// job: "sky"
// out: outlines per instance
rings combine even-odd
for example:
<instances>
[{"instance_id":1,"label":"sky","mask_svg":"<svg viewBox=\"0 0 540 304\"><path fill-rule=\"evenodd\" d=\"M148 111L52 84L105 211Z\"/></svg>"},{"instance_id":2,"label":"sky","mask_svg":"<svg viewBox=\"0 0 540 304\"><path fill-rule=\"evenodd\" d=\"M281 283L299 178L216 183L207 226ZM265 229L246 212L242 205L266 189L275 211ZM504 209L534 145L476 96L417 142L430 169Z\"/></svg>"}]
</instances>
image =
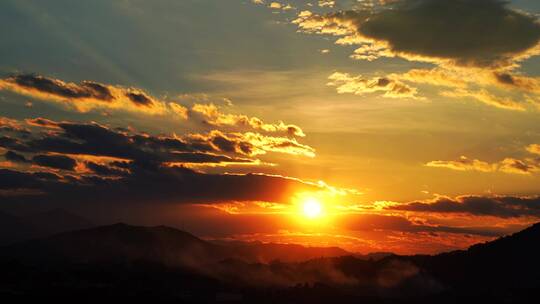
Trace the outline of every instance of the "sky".
<instances>
[{"instance_id":1,"label":"sky","mask_svg":"<svg viewBox=\"0 0 540 304\"><path fill-rule=\"evenodd\" d=\"M124 222L149 225L167 224L206 238L337 246L356 252L432 253L461 248L519 230L540 218L540 2L533 0L337 0L333 1L185 0L115 0L69 1L7 0L0 2L0 170L0 211L21 214L56 208L65 208L99 223Z\"/></svg>"}]
</instances>

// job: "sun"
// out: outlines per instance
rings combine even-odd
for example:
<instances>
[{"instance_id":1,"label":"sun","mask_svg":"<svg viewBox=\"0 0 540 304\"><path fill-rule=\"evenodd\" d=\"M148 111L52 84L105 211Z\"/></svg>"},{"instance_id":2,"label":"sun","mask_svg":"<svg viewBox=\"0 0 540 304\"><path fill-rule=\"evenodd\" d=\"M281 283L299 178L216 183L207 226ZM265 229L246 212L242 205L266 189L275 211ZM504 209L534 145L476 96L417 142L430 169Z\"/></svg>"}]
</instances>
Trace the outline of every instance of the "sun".
<instances>
[{"instance_id":1,"label":"sun","mask_svg":"<svg viewBox=\"0 0 540 304\"><path fill-rule=\"evenodd\" d=\"M304 215L309 218L313 219L321 216L322 214L322 205L320 201L315 198L307 198L303 203L302 207Z\"/></svg>"}]
</instances>

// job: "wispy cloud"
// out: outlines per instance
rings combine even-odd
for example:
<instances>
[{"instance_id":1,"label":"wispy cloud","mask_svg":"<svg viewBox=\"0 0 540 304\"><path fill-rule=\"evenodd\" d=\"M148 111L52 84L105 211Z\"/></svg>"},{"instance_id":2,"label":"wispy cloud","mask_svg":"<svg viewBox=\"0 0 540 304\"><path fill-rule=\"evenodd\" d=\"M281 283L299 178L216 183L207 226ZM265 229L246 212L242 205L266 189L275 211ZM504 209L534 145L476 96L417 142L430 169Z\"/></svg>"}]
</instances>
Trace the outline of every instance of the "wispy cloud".
<instances>
[{"instance_id":1,"label":"wispy cloud","mask_svg":"<svg viewBox=\"0 0 540 304\"><path fill-rule=\"evenodd\" d=\"M470 159L465 156L460 156L460 158L456 160L437 160L426 163L426 166L430 167L445 168L454 170L465 171L496 172L501 172L513 174L521 174L528 175L540 171L540 160L533 157L528 157L524 159L518 159L510 157L505 158L502 160L494 163L490 163L476 159ZM538 148L538 144L532 144L524 148L529 152L533 154L539 154Z\"/></svg>"},{"instance_id":2,"label":"wispy cloud","mask_svg":"<svg viewBox=\"0 0 540 304\"><path fill-rule=\"evenodd\" d=\"M421 212L449 214L467 214L477 216L490 216L504 218L527 217L540 217L540 209L539 207L540 197L534 196L529 197L525 196L521 197L517 196L476 196L471 195L455 197L455 199L444 196L440 196L432 200L411 202L402 204L397 204L389 205L386 209L395 210Z\"/></svg>"}]
</instances>

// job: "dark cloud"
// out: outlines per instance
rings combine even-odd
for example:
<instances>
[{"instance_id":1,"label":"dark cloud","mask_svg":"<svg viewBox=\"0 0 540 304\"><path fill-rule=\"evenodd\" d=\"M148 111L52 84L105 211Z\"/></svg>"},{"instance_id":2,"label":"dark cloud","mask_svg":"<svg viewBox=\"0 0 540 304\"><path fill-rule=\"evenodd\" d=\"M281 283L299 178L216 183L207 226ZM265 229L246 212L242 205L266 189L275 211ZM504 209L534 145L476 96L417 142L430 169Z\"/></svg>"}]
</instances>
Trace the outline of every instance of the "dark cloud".
<instances>
[{"instance_id":1,"label":"dark cloud","mask_svg":"<svg viewBox=\"0 0 540 304\"><path fill-rule=\"evenodd\" d=\"M27 169L0 171L0 189L20 192L22 196L5 198L11 200L22 200L29 202L69 203L74 201L91 203L97 201L105 203L126 202L152 203L159 202L177 202L206 203L230 201L257 201L288 202L291 196L298 191L320 191L321 186L285 177L254 174L241 175L227 174L205 174L185 167L191 164L251 164L257 160L240 157L239 147L243 145L249 146L249 142L242 142L240 138L234 138L234 149L228 148L222 143L218 147L211 136L189 136L185 138L152 135L120 128L115 129L95 123L57 122L41 118L25 121L34 126L46 126L46 128L32 128L33 132L29 138L0 137L0 146L10 150L3 156L9 160L23 162L28 159L39 166L60 169L57 173L43 172L23 172ZM24 193L37 193L42 195L24 196ZM215 131L214 135L220 134L226 139L226 135Z\"/></svg>"},{"instance_id":2,"label":"dark cloud","mask_svg":"<svg viewBox=\"0 0 540 304\"><path fill-rule=\"evenodd\" d=\"M104 165L88 161L90 162L85 162L85 166L93 172L98 175L103 176L121 176L127 173L127 171L116 168L112 165Z\"/></svg>"},{"instance_id":3,"label":"dark cloud","mask_svg":"<svg viewBox=\"0 0 540 304\"><path fill-rule=\"evenodd\" d=\"M26 124L47 128L42 132L36 131L30 136L19 138L15 136L6 136L0 137L0 147L14 151L47 154L77 154L119 158L127 160L142 160L149 162L164 163L168 162L197 163L238 163L243 164L256 162L256 159L246 158L269 152L277 152L298 155L314 156L314 148L298 143L294 138L265 136L257 133L223 133L217 130L213 130L207 134L193 134L183 137L157 136L128 130L120 128L115 129L95 123L84 123L58 122L42 118L26 119Z\"/></svg>"},{"instance_id":4,"label":"dark cloud","mask_svg":"<svg viewBox=\"0 0 540 304\"><path fill-rule=\"evenodd\" d=\"M214 203L232 201L265 201L287 203L292 195L299 191L315 191L321 189L317 186L297 180L283 177L252 174L242 175L220 174L204 174L186 168L176 167L153 166L147 163L131 162L129 171L125 171L122 177L113 179L97 176L79 176L79 178L61 177L48 173L39 173L21 172L4 169L0 169L0 189L30 189L42 192L42 196L36 196L17 198L2 198L7 204L10 199L30 203L49 203L58 204L75 202L86 203L104 203L108 204L125 203ZM91 166L92 170L99 171L104 167Z\"/></svg>"},{"instance_id":5,"label":"dark cloud","mask_svg":"<svg viewBox=\"0 0 540 304\"><path fill-rule=\"evenodd\" d=\"M222 151L232 153L236 151L237 149L237 145L236 141L232 140L231 140L227 138L221 134L217 134L211 138L211 142L216 146Z\"/></svg>"},{"instance_id":6,"label":"dark cloud","mask_svg":"<svg viewBox=\"0 0 540 304\"><path fill-rule=\"evenodd\" d=\"M18 139L13 137L7 136L0 136L0 147L2 147L8 149L17 150L15 151L23 152L30 151L30 148L25 144Z\"/></svg>"},{"instance_id":7,"label":"dark cloud","mask_svg":"<svg viewBox=\"0 0 540 304\"><path fill-rule=\"evenodd\" d=\"M125 159L140 159L160 161L173 161L174 159L172 151L195 151L189 145L181 140L171 138L147 136L136 134L133 135L119 131L116 131L104 126L97 124L57 123L62 132L57 132L54 136L50 134L30 141L26 144L32 149L39 152L39 151L73 154L80 154L100 156L115 157Z\"/></svg>"},{"instance_id":8,"label":"dark cloud","mask_svg":"<svg viewBox=\"0 0 540 304\"><path fill-rule=\"evenodd\" d=\"M35 155L32 159L33 163L38 165L52 168L57 169L73 171L78 163L73 159L67 156L61 155Z\"/></svg>"},{"instance_id":9,"label":"dark cloud","mask_svg":"<svg viewBox=\"0 0 540 304\"><path fill-rule=\"evenodd\" d=\"M190 152L189 153L183 152L172 152L171 159L172 162L200 163L220 163L224 162L237 163L251 163L252 161L251 159L241 158L235 158L224 155L219 155L206 153Z\"/></svg>"},{"instance_id":10,"label":"dark cloud","mask_svg":"<svg viewBox=\"0 0 540 304\"><path fill-rule=\"evenodd\" d=\"M490 197L476 196L461 196L454 199L446 197L440 197L432 201L422 201L390 206L388 209L396 210L420 212L451 213L460 213L478 216L491 216L503 218L513 218L527 216L540 217L540 197L523 197L501 196Z\"/></svg>"},{"instance_id":11,"label":"dark cloud","mask_svg":"<svg viewBox=\"0 0 540 304\"><path fill-rule=\"evenodd\" d=\"M370 44L374 41L385 43L385 47L366 47L357 51L357 55L366 59L388 56L388 52L400 56L413 59L429 58L436 59L447 59L458 65L467 66L493 67L508 66L515 60L515 56L523 54L537 45L540 38L540 26L535 17L506 7L508 1L492 0L456 0L452 1L430 0L402 0L378 10L366 10L339 12L322 16L314 15L301 15L297 23L306 30L339 35L348 35L349 39L354 40L356 35L364 39L356 43Z\"/></svg>"},{"instance_id":12,"label":"dark cloud","mask_svg":"<svg viewBox=\"0 0 540 304\"><path fill-rule=\"evenodd\" d=\"M25 157L25 156L12 151L8 151L4 154L4 158L9 161L21 163L25 163L29 162Z\"/></svg>"},{"instance_id":13,"label":"dark cloud","mask_svg":"<svg viewBox=\"0 0 540 304\"><path fill-rule=\"evenodd\" d=\"M59 123L45 118L39 117L38 118L30 119L25 119L26 123L32 126L42 127L51 128L59 128Z\"/></svg>"},{"instance_id":14,"label":"dark cloud","mask_svg":"<svg viewBox=\"0 0 540 304\"><path fill-rule=\"evenodd\" d=\"M503 230L491 227L457 227L434 225L427 225L423 223L416 223L404 217L391 215L365 214L358 214L354 215L344 216L340 224L347 229L357 231L368 231L385 230L402 232L415 233L423 232L430 233L435 233L439 232L444 233L466 234L486 236L497 236L502 235L508 232L507 230Z\"/></svg>"},{"instance_id":15,"label":"dark cloud","mask_svg":"<svg viewBox=\"0 0 540 304\"><path fill-rule=\"evenodd\" d=\"M23 87L37 90L41 92L63 97L68 98L80 99L81 98L91 98L107 102L112 101L113 97L111 92L108 87L102 84L90 81L84 81L79 84L68 83L55 79L32 74L14 75L6 80Z\"/></svg>"},{"instance_id":16,"label":"dark cloud","mask_svg":"<svg viewBox=\"0 0 540 304\"><path fill-rule=\"evenodd\" d=\"M152 106L153 102L151 98L149 96L142 92L138 91L130 91L126 93L126 95L135 105L140 106Z\"/></svg>"},{"instance_id":17,"label":"dark cloud","mask_svg":"<svg viewBox=\"0 0 540 304\"><path fill-rule=\"evenodd\" d=\"M533 47L540 38L540 26L533 17L508 9L505 2L497 0L461 0L451 1L429 0L411 0L401 2L397 5L395 10L386 10L372 16L360 27L360 31L369 37L390 42L391 49L395 51L428 56L454 59L461 64L469 64L482 66L489 65L504 59L509 55L519 53Z\"/></svg>"},{"instance_id":18,"label":"dark cloud","mask_svg":"<svg viewBox=\"0 0 540 304\"><path fill-rule=\"evenodd\" d=\"M513 85L515 84L515 80L513 76L511 74L507 73L494 73L494 75L497 81L503 84L509 85Z\"/></svg>"},{"instance_id":19,"label":"dark cloud","mask_svg":"<svg viewBox=\"0 0 540 304\"><path fill-rule=\"evenodd\" d=\"M99 109L129 111L154 115L164 115L168 114L178 118L187 119L187 109L179 104L166 102L162 100L155 99L141 90L136 88L127 88L120 86L107 84L103 84L93 81L83 81L78 83L68 82L50 77L32 74L20 74L0 79L0 90L9 90L16 93L51 102L60 102L70 106L68 108L81 112L86 112Z\"/></svg>"},{"instance_id":20,"label":"dark cloud","mask_svg":"<svg viewBox=\"0 0 540 304\"><path fill-rule=\"evenodd\" d=\"M5 190L30 189L38 189L47 188L51 180L57 180L57 176L51 173L42 172L38 173L28 172L22 172L6 169L0 169L0 189Z\"/></svg>"}]
</instances>

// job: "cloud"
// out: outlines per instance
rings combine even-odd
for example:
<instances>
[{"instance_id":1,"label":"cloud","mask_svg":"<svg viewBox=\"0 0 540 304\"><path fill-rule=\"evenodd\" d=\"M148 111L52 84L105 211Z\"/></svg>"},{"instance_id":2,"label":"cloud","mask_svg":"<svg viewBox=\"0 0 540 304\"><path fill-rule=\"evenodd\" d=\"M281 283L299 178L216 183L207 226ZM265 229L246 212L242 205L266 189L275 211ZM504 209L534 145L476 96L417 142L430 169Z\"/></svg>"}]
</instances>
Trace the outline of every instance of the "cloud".
<instances>
[{"instance_id":1,"label":"cloud","mask_svg":"<svg viewBox=\"0 0 540 304\"><path fill-rule=\"evenodd\" d=\"M261 119L241 114L231 114L222 112L220 108L212 103L204 104L195 102L190 109L174 101L166 101L158 99L138 88L131 88L102 84L91 81L83 81L78 84L38 75L30 74L22 74L0 79L0 90L7 90L47 101L60 102L79 112L86 112L94 110L110 110L134 112L152 115L165 115L187 121L191 115L195 123L203 122L206 126L223 127L243 131L250 129L262 132L277 133L284 133L288 136L304 137L306 135L299 126L292 124L287 124L282 121L275 123L265 123ZM13 123L8 121L6 117L4 121L0 121L0 128L14 128ZM181 99L194 99L181 95ZM203 99L208 99L208 95L202 94ZM227 104L231 103L229 99L224 99Z\"/></svg>"},{"instance_id":2,"label":"cloud","mask_svg":"<svg viewBox=\"0 0 540 304\"><path fill-rule=\"evenodd\" d=\"M401 0L373 6L364 6L355 10L318 14L308 11L301 11L293 22L302 32L337 36L336 44L358 46L350 57L354 59L372 61L383 57L394 58L398 57L411 61L426 62L436 67L428 69L414 69L404 73L391 73L384 78L395 84L394 88L379 89L388 97L414 97L423 98L411 84L422 84L445 88L438 93L445 97L460 99L471 98L484 104L506 110L525 111L531 104L540 110L540 82L537 78L519 74L515 71L522 61L540 54L540 23L535 16L508 7L507 2L496 0L464 0L450 1L428 0ZM376 83L378 78L350 77L341 84L341 91L359 94L371 91L373 86L366 87L366 83ZM499 89L515 91L519 97L500 96Z\"/></svg>"},{"instance_id":3,"label":"cloud","mask_svg":"<svg viewBox=\"0 0 540 304\"><path fill-rule=\"evenodd\" d=\"M225 134L220 131L215 130L205 134L195 134L190 136L190 140L194 142L209 143L215 149L224 152L235 153L248 156L254 156L264 154L268 152L274 152L311 157L315 157L315 149L309 146L298 143L296 139L292 138L269 136L253 132L239 133L231 133Z\"/></svg>"},{"instance_id":4,"label":"cloud","mask_svg":"<svg viewBox=\"0 0 540 304\"><path fill-rule=\"evenodd\" d=\"M202 115L204 122L210 125L219 127L226 126L233 126L244 129L247 128L268 132L281 132L285 133L289 136L293 136L304 137L305 135L301 128L295 125L285 123L281 121L275 124L271 124L265 123L257 117L249 117L245 115L237 114L228 114L221 112L217 106L211 103L209 104L199 104L197 103L192 106L191 111L197 114Z\"/></svg>"},{"instance_id":5,"label":"cloud","mask_svg":"<svg viewBox=\"0 0 540 304\"><path fill-rule=\"evenodd\" d=\"M40 127L54 129L60 129L59 123L55 121L41 117L36 117L38 118L26 119L25 120L26 124L30 126Z\"/></svg>"},{"instance_id":6,"label":"cloud","mask_svg":"<svg viewBox=\"0 0 540 304\"><path fill-rule=\"evenodd\" d=\"M499 97L492 94L488 91L484 89L477 90L457 89L458 90L440 92L442 96L457 98L472 98L485 104L496 107L502 109L520 111L525 111L525 108L523 104L508 97Z\"/></svg>"},{"instance_id":7,"label":"cloud","mask_svg":"<svg viewBox=\"0 0 540 304\"><path fill-rule=\"evenodd\" d=\"M121 176L125 175L130 172L120 167L117 167L113 165L104 165L89 161L85 162L85 167L92 172L100 176Z\"/></svg>"},{"instance_id":8,"label":"cloud","mask_svg":"<svg viewBox=\"0 0 540 304\"><path fill-rule=\"evenodd\" d=\"M392 77L404 81L422 84L429 84L431 85L465 89L468 85L464 78L456 74L455 72L439 68L432 69L412 69L405 73L401 74L392 74Z\"/></svg>"},{"instance_id":9,"label":"cloud","mask_svg":"<svg viewBox=\"0 0 540 304\"><path fill-rule=\"evenodd\" d=\"M30 162L25 158L25 156L12 151L8 151L4 154L4 158L9 161L19 163L26 163Z\"/></svg>"},{"instance_id":10,"label":"cloud","mask_svg":"<svg viewBox=\"0 0 540 304\"><path fill-rule=\"evenodd\" d=\"M129 164L129 174L112 179L101 176L79 176L75 178L68 175L60 176L45 172L25 172L8 169L0 169L0 190L26 190L39 191L43 195L29 197L24 195L20 197L2 198L4 203L15 202L21 199L28 203L47 203L58 204L75 202L108 205L112 209L112 204L129 203L144 203L148 204L165 203L212 203L232 201L263 201L287 203L292 195L298 191L316 191L321 190L320 186L285 177L253 174L240 175L222 174L207 174L180 167L151 166L134 162Z\"/></svg>"},{"instance_id":11,"label":"cloud","mask_svg":"<svg viewBox=\"0 0 540 304\"><path fill-rule=\"evenodd\" d=\"M4 79L0 79L0 90L9 90L24 95L43 100L59 102L64 104L80 112L87 112L93 110L117 110L144 113L154 115L176 114L180 112L180 105L168 103L155 99L145 92L139 89L133 88L127 88L100 83L92 81L83 81L79 83L66 82L58 79L32 74L19 74ZM180 117L185 118L181 114Z\"/></svg>"},{"instance_id":12,"label":"cloud","mask_svg":"<svg viewBox=\"0 0 540 304\"><path fill-rule=\"evenodd\" d=\"M502 233L496 229L490 229L474 227L457 227L437 225L427 225L423 223L411 221L411 220L405 217L397 215L367 214L352 214L341 217L339 225L349 230L358 231L371 231L382 230L412 233L420 233L424 232L433 233L435 232L461 234L468 234L486 236L497 236ZM395 210L404 210L398 208L403 205L398 205Z\"/></svg>"},{"instance_id":13,"label":"cloud","mask_svg":"<svg viewBox=\"0 0 540 304\"><path fill-rule=\"evenodd\" d=\"M64 170L73 171L78 163L73 159L64 155L35 155L32 159L33 163L41 166Z\"/></svg>"},{"instance_id":14,"label":"cloud","mask_svg":"<svg viewBox=\"0 0 540 304\"><path fill-rule=\"evenodd\" d=\"M490 164L490 163L476 159L470 159L465 156L461 156L458 160L441 160L431 161L425 164L429 167L444 168L461 171L500 172L515 174L521 174L528 175L540 171L540 160L533 158L518 159L509 157L505 158L501 161ZM539 148L537 144L532 144L526 147L527 151L533 154L539 154L540 150L536 150Z\"/></svg>"},{"instance_id":15,"label":"cloud","mask_svg":"<svg viewBox=\"0 0 540 304\"><path fill-rule=\"evenodd\" d=\"M335 1L331 0L319 0L318 2L318 6L321 7L326 7L333 8L335 4Z\"/></svg>"},{"instance_id":16,"label":"cloud","mask_svg":"<svg viewBox=\"0 0 540 304\"><path fill-rule=\"evenodd\" d=\"M472 216L491 216L503 218L531 217L540 217L540 197L536 196L530 197L497 196L489 197L468 195L470 196L459 196L454 199L447 197L441 196L429 201L419 201L402 204L395 204L387 207L385 209L394 210L420 212L450 214L455 213L474 215Z\"/></svg>"},{"instance_id":17,"label":"cloud","mask_svg":"<svg viewBox=\"0 0 540 304\"><path fill-rule=\"evenodd\" d=\"M141 91L132 89L129 89L125 94L134 104L138 106L142 106L151 107L154 103L154 102L151 97L150 97L145 93Z\"/></svg>"},{"instance_id":18,"label":"cloud","mask_svg":"<svg viewBox=\"0 0 540 304\"><path fill-rule=\"evenodd\" d=\"M295 9L294 7L289 4L287 4L276 2L272 2L267 6L271 9L276 10L281 10L285 11L287 10L291 10ZM256 4L264 4L264 1L256 1L258 2L253 2Z\"/></svg>"},{"instance_id":19,"label":"cloud","mask_svg":"<svg viewBox=\"0 0 540 304\"><path fill-rule=\"evenodd\" d=\"M168 104L170 109L174 114L182 119L187 120L189 116L188 117L189 110L185 107L179 104L173 102L169 102Z\"/></svg>"},{"instance_id":20,"label":"cloud","mask_svg":"<svg viewBox=\"0 0 540 304\"><path fill-rule=\"evenodd\" d=\"M409 86L397 80L387 77L376 77L369 79L365 78L361 75L353 76L347 73L336 72L327 77L330 81L327 85L336 87L337 92L341 94L345 93L349 93L357 95L362 95L367 93L384 92L383 96L391 98L403 98L420 99L417 95L417 89Z\"/></svg>"},{"instance_id":21,"label":"cloud","mask_svg":"<svg viewBox=\"0 0 540 304\"><path fill-rule=\"evenodd\" d=\"M302 12L294 22L304 31L325 34L330 34L344 37L338 43L351 43L364 45L355 54L366 58L393 57L398 56L409 60L433 62L469 67L488 67L493 68L510 67L522 60L538 52L536 48L540 39L540 26L535 17L509 8L506 2L495 0L468 0L450 1L428 0L403 0L383 7L379 9L336 12L324 15Z\"/></svg>"},{"instance_id":22,"label":"cloud","mask_svg":"<svg viewBox=\"0 0 540 304\"><path fill-rule=\"evenodd\" d=\"M494 72L492 75L496 83L500 85L515 89L518 89L527 92L536 94L540 94L540 79L533 77L521 75L513 74L506 72Z\"/></svg>"},{"instance_id":23,"label":"cloud","mask_svg":"<svg viewBox=\"0 0 540 304\"><path fill-rule=\"evenodd\" d=\"M5 117L0 117L0 131L5 132L15 133L26 134L28 133L28 129L22 124L19 121Z\"/></svg>"},{"instance_id":24,"label":"cloud","mask_svg":"<svg viewBox=\"0 0 540 304\"><path fill-rule=\"evenodd\" d=\"M50 134L32 139L26 142L27 150L72 154L77 154L114 157L122 159L138 160L150 162L191 162L200 159L203 153L220 152L221 150L215 148L208 142L201 142L191 143L180 138L160 136L152 136L144 134L132 134L114 130L102 125L94 123L90 124L83 124L64 122L58 124L61 129L54 136ZM230 157L222 158L231 161L236 160ZM213 161L219 162L220 159L214 157ZM193 153L192 158L188 157L188 153ZM205 159L211 160L210 153Z\"/></svg>"},{"instance_id":25,"label":"cloud","mask_svg":"<svg viewBox=\"0 0 540 304\"><path fill-rule=\"evenodd\" d=\"M29 134L0 137L0 147L8 151L2 157L18 166L0 170L0 189L5 193L10 193L9 200L14 202L20 199L30 202L68 203L75 201L92 203L96 201L105 203L118 202L139 202L143 203L170 202L208 203L232 201L263 201L289 203L290 198L299 191L331 191L331 187L318 183L312 183L288 177L259 174L207 174L189 169L189 165L220 164L261 164L250 156L274 152L311 156L313 149L287 137L273 137L251 132L245 133L225 133L215 130L207 134L190 134L183 137L176 136L152 135L131 129L113 128L95 123L61 122L43 118L10 121L29 128Z\"/></svg>"},{"instance_id":26,"label":"cloud","mask_svg":"<svg viewBox=\"0 0 540 304\"><path fill-rule=\"evenodd\" d=\"M269 8L276 9L280 9L282 8L282 4L278 2L272 2L269 4Z\"/></svg>"},{"instance_id":27,"label":"cloud","mask_svg":"<svg viewBox=\"0 0 540 304\"><path fill-rule=\"evenodd\" d=\"M283 153L293 155L313 157L316 151L309 146L298 143L295 138L272 136L268 136L254 132L241 133L237 132L226 133L216 130L203 134L189 134L183 137L162 135L156 136L133 130L115 129L95 123L88 123L58 122L43 118L36 118L23 121L32 127L39 127L31 133L21 137L13 136L0 136L0 147L13 152L26 154L30 156L40 154L45 155L33 160L35 164L67 170L73 170L72 166L54 166L48 162L53 155L61 154L71 157L108 157L110 161L116 160L137 161L147 163L173 165L185 165L194 164L198 166L205 165L258 165L262 163L252 157L269 153ZM21 159L10 153L11 161Z\"/></svg>"},{"instance_id":28,"label":"cloud","mask_svg":"<svg viewBox=\"0 0 540 304\"><path fill-rule=\"evenodd\" d=\"M475 159L470 159L465 156L461 156L458 160L448 161L439 160L435 161L431 161L426 164L426 166L430 167L445 168L462 171L472 171L491 172L495 170L494 166L486 162Z\"/></svg>"},{"instance_id":29,"label":"cloud","mask_svg":"<svg viewBox=\"0 0 540 304\"><path fill-rule=\"evenodd\" d=\"M474 68L468 69L449 69L441 67L430 69L414 69L402 74L396 73L390 75L394 78L409 83L432 85L438 87L444 87L445 90L439 91L439 95L452 98L471 98L488 105L507 110L523 111L527 109L527 103L518 100L534 99L540 92L540 82L536 78L513 74L505 72ZM492 91L501 89L513 90L522 95L520 99L499 96Z\"/></svg>"},{"instance_id":30,"label":"cloud","mask_svg":"<svg viewBox=\"0 0 540 304\"><path fill-rule=\"evenodd\" d=\"M527 175L540 170L540 168L535 164L530 164L525 161L513 158L506 158L498 164L499 168L501 172L517 174L523 174Z\"/></svg>"},{"instance_id":31,"label":"cloud","mask_svg":"<svg viewBox=\"0 0 540 304\"><path fill-rule=\"evenodd\" d=\"M540 144L530 144L532 145L528 145L526 148L527 151L533 154L540 155Z\"/></svg>"},{"instance_id":32,"label":"cloud","mask_svg":"<svg viewBox=\"0 0 540 304\"><path fill-rule=\"evenodd\" d=\"M94 99L109 103L114 98L110 89L104 85L96 82L84 81L79 84L70 83L66 83L60 80L48 78L41 76L29 74L24 74L11 77L6 80L22 88L33 89L40 92L70 99Z\"/></svg>"},{"instance_id":33,"label":"cloud","mask_svg":"<svg viewBox=\"0 0 540 304\"><path fill-rule=\"evenodd\" d=\"M296 139L292 138L285 138L281 137L267 136L261 134L250 132L248 132L240 136L245 140L262 151L267 152L275 152L295 155L311 157L315 157L315 149L307 145L302 144L298 143Z\"/></svg>"}]
</instances>

